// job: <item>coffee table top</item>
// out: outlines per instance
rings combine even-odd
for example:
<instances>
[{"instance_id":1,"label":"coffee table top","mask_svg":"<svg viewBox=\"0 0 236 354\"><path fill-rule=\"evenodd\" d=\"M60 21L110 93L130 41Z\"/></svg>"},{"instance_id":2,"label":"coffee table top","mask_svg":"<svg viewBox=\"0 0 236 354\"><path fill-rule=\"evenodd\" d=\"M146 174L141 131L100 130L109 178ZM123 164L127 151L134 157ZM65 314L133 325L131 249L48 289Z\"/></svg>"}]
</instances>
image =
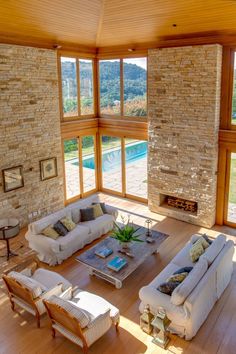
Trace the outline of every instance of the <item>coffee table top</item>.
<instances>
[{"instance_id":1,"label":"coffee table top","mask_svg":"<svg viewBox=\"0 0 236 354\"><path fill-rule=\"evenodd\" d=\"M77 257L76 256L76 260L85 265L97 270L102 273L112 277L121 281L125 279L135 270L151 255L156 252L161 243L165 241L169 236L166 234L153 230L152 231L152 238L156 241L152 243L148 243L145 241L146 237L145 236L146 228L142 227L139 232L142 236L138 237L145 242L132 242L130 246L130 252L135 256L132 258L119 252L121 246L117 240L108 236L108 237L102 240L94 246ZM121 270L117 272L112 270L107 267L107 263L116 256L126 259L127 263ZM105 258L102 258L96 255L94 252L104 247L109 248L113 250L112 254Z\"/></svg>"}]
</instances>

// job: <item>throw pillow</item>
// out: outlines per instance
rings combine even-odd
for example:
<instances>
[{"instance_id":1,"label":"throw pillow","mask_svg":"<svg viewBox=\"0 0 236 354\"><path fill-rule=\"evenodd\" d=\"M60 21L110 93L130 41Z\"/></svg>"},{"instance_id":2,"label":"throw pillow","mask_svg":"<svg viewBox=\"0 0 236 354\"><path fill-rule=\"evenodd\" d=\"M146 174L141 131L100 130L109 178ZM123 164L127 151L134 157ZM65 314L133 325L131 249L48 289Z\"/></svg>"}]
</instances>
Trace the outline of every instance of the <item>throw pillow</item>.
<instances>
[{"instance_id":1,"label":"throw pillow","mask_svg":"<svg viewBox=\"0 0 236 354\"><path fill-rule=\"evenodd\" d=\"M76 208L74 210L73 208L71 213L72 215L72 219L75 224L78 224L81 220L81 216L80 209Z\"/></svg>"},{"instance_id":2,"label":"throw pillow","mask_svg":"<svg viewBox=\"0 0 236 354\"><path fill-rule=\"evenodd\" d=\"M197 242L195 242L192 246L190 250L190 255L189 253L192 262L194 263L195 262L198 260L200 256L204 253L204 249L201 243Z\"/></svg>"},{"instance_id":3,"label":"throw pillow","mask_svg":"<svg viewBox=\"0 0 236 354\"><path fill-rule=\"evenodd\" d=\"M188 273L190 273L193 268L194 267L184 267L182 268L181 268L173 273L173 275L187 272Z\"/></svg>"},{"instance_id":4,"label":"throw pillow","mask_svg":"<svg viewBox=\"0 0 236 354\"><path fill-rule=\"evenodd\" d=\"M44 229L41 231L42 236L43 235L49 237L55 240L59 237L59 233L53 228L53 225L50 225L48 226Z\"/></svg>"},{"instance_id":5,"label":"throw pillow","mask_svg":"<svg viewBox=\"0 0 236 354\"><path fill-rule=\"evenodd\" d=\"M68 231L72 231L76 226L76 225L72 220L70 217L65 217L61 219L60 222L65 226Z\"/></svg>"},{"instance_id":6,"label":"throw pillow","mask_svg":"<svg viewBox=\"0 0 236 354\"><path fill-rule=\"evenodd\" d=\"M97 202L99 203L93 202L92 205L100 204L98 205L100 205L103 212L103 214L107 214L108 213L106 209L106 206L104 202Z\"/></svg>"},{"instance_id":7,"label":"throw pillow","mask_svg":"<svg viewBox=\"0 0 236 354\"><path fill-rule=\"evenodd\" d=\"M94 220L95 218L94 212L94 208L92 206L91 208L81 209L80 210L81 216L81 220L82 222Z\"/></svg>"},{"instance_id":8,"label":"throw pillow","mask_svg":"<svg viewBox=\"0 0 236 354\"><path fill-rule=\"evenodd\" d=\"M99 217L103 215L104 215L103 211L100 205L101 204L96 204L92 206L94 210L94 214L95 218Z\"/></svg>"},{"instance_id":9,"label":"throw pillow","mask_svg":"<svg viewBox=\"0 0 236 354\"><path fill-rule=\"evenodd\" d=\"M59 221L57 221L54 225L53 227L60 236L65 236L68 232L67 228Z\"/></svg>"},{"instance_id":10,"label":"throw pillow","mask_svg":"<svg viewBox=\"0 0 236 354\"><path fill-rule=\"evenodd\" d=\"M178 282L180 283L187 277L189 273L187 272L182 272L184 273L174 274L167 279L167 282Z\"/></svg>"},{"instance_id":11,"label":"throw pillow","mask_svg":"<svg viewBox=\"0 0 236 354\"><path fill-rule=\"evenodd\" d=\"M161 284L157 287L157 291L158 290L163 293L169 295L171 295L174 290L180 283L178 282L166 282Z\"/></svg>"},{"instance_id":12,"label":"throw pillow","mask_svg":"<svg viewBox=\"0 0 236 354\"><path fill-rule=\"evenodd\" d=\"M201 237L195 242L197 243L201 243L204 249L205 249L211 245L204 239L206 238Z\"/></svg>"},{"instance_id":13,"label":"throw pillow","mask_svg":"<svg viewBox=\"0 0 236 354\"><path fill-rule=\"evenodd\" d=\"M213 241L209 239L209 237L205 234L204 233L202 237L207 241L209 245L211 245Z\"/></svg>"}]
</instances>

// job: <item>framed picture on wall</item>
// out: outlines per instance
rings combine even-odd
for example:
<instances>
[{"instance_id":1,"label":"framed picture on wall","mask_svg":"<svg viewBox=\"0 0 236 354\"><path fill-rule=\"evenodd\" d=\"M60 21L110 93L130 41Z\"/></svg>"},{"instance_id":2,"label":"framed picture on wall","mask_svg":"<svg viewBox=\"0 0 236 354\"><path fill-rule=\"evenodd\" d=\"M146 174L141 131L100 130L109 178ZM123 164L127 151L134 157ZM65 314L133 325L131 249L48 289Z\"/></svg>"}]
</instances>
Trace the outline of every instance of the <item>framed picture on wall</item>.
<instances>
[{"instance_id":1,"label":"framed picture on wall","mask_svg":"<svg viewBox=\"0 0 236 354\"><path fill-rule=\"evenodd\" d=\"M56 157L52 157L52 158L45 159L40 161L40 171L41 179L42 181L56 177L58 175L57 168L57 161Z\"/></svg>"},{"instance_id":2,"label":"framed picture on wall","mask_svg":"<svg viewBox=\"0 0 236 354\"><path fill-rule=\"evenodd\" d=\"M19 165L21 166L17 166L5 169L2 170L4 192L8 192L16 189L21 188L24 186L23 171L23 166Z\"/></svg>"}]
</instances>

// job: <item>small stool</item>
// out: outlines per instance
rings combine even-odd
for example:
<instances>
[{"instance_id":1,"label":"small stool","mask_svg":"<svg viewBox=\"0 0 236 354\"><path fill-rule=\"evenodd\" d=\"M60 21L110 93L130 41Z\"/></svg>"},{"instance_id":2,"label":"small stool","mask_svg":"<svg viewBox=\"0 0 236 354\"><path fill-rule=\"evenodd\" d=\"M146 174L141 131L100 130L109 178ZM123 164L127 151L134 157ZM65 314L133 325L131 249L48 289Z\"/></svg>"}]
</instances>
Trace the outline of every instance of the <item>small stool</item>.
<instances>
[{"instance_id":1,"label":"small stool","mask_svg":"<svg viewBox=\"0 0 236 354\"><path fill-rule=\"evenodd\" d=\"M14 218L7 218L5 219L0 219L0 240L2 240L6 241L7 247L7 260L9 260L10 256L17 256L17 254L16 254L10 250L9 240L12 238L16 237L19 233L20 229L20 225L18 220Z\"/></svg>"}]
</instances>

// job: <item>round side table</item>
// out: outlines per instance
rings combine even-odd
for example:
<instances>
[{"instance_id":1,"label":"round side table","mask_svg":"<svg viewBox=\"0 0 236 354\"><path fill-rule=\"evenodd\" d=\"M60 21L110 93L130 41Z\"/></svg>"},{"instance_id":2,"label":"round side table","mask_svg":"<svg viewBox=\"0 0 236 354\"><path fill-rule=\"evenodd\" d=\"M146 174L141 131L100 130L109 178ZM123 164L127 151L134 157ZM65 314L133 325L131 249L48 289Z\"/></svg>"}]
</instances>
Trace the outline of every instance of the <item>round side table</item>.
<instances>
[{"instance_id":1,"label":"round side table","mask_svg":"<svg viewBox=\"0 0 236 354\"><path fill-rule=\"evenodd\" d=\"M9 260L10 256L15 256L18 254L16 254L10 250L10 247L9 240L15 237L19 234L20 229L20 225L18 220L14 218L7 218L5 219L0 219L0 240L2 240L6 241L7 247L7 260Z\"/></svg>"}]
</instances>

